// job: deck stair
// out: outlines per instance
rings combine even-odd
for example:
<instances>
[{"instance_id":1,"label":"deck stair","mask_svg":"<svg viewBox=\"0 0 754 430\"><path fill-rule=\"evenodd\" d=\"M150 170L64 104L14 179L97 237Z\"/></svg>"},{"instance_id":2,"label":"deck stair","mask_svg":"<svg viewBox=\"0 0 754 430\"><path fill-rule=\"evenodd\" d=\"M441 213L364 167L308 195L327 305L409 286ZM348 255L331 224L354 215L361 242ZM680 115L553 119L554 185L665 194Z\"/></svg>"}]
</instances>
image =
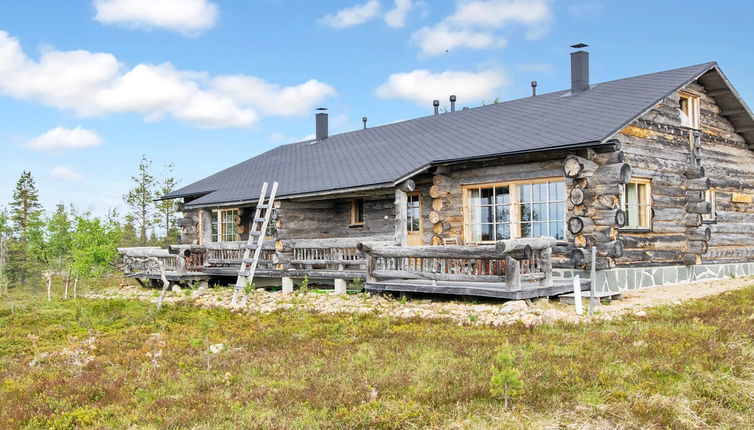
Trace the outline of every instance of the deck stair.
<instances>
[{"instance_id":1,"label":"deck stair","mask_svg":"<svg viewBox=\"0 0 754 430\"><path fill-rule=\"evenodd\" d=\"M266 231L272 214L272 210L278 186L278 182L273 182L269 197L267 195L268 187L268 183L264 181L254 216L252 220L247 243L244 248L241 264L231 303L235 305L237 301L239 291L243 289L245 285L251 285L261 254Z\"/></svg>"}]
</instances>

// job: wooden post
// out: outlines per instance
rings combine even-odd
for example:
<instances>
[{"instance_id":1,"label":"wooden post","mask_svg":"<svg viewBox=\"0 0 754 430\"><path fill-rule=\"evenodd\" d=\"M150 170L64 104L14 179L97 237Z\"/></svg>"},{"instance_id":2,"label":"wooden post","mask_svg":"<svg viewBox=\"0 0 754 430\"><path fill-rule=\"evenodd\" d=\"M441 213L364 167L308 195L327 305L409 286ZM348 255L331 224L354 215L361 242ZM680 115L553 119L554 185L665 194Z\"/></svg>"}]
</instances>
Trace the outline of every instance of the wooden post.
<instances>
[{"instance_id":1,"label":"wooden post","mask_svg":"<svg viewBox=\"0 0 754 430\"><path fill-rule=\"evenodd\" d=\"M505 279L506 285L508 289L513 291L522 289L521 288L520 269L520 265L519 261L509 256L506 256L506 262Z\"/></svg>"},{"instance_id":2,"label":"wooden post","mask_svg":"<svg viewBox=\"0 0 754 430\"><path fill-rule=\"evenodd\" d=\"M213 241L212 234L212 230L211 211L207 209L202 209L200 212L200 227L201 235L199 241L200 245L205 245Z\"/></svg>"},{"instance_id":3,"label":"wooden post","mask_svg":"<svg viewBox=\"0 0 754 430\"><path fill-rule=\"evenodd\" d=\"M552 247L548 247L540 251L540 270L544 273L545 277L541 280L540 285L544 287L548 287L553 286L552 263Z\"/></svg>"},{"instance_id":4,"label":"wooden post","mask_svg":"<svg viewBox=\"0 0 754 430\"><path fill-rule=\"evenodd\" d=\"M581 291L581 284L579 275L575 275L573 278L574 295L574 299L576 311L577 315L583 315L583 307Z\"/></svg>"},{"instance_id":5,"label":"wooden post","mask_svg":"<svg viewBox=\"0 0 754 430\"><path fill-rule=\"evenodd\" d=\"M591 250L590 280L590 294L589 311L589 315L593 315L595 304L595 299L596 277L596 257L597 251L596 247L592 247Z\"/></svg>"},{"instance_id":6,"label":"wooden post","mask_svg":"<svg viewBox=\"0 0 754 430\"><path fill-rule=\"evenodd\" d=\"M281 279L282 289L282 293L287 294L289 294L293 292L293 280L289 277L284 277Z\"/></svg>"},{"instance_id":7,"label":"wooden post","mask_svg":"<svg viewBox=\"0 0 754 430\"><path fill-rule=\"evenodd\" d=\"M395 241L401 245L399 246L406 246L408 237L407 224L407 193L397 188L395 190Z\"/></svg>"}]
</instances>

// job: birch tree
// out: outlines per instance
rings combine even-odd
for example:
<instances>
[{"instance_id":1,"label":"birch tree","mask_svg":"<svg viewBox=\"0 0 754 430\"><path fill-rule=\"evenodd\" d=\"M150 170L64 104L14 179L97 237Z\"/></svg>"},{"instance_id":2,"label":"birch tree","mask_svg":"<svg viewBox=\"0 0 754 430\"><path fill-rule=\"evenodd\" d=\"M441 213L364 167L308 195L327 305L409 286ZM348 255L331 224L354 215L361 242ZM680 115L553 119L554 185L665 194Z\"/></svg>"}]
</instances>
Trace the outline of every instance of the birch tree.
<instances>
[{"instance_id":1,"label":"birch tree","mask_svg":"<svg viewBox=\"0 0 754 430\"><path fill-rule=\"evenodd\" d=\"M177 235L176 224L176 215L175 204L173 200L163 200L155 202L155 206L160 215L162 225L165 230L165 239L166 245L170 243L171 239ZM180 180L174 177L174 166L173 163L166 165L161 176L156 193L157 197L161 197L170 193L175 190Z\"/></svg>"}]
</instances>

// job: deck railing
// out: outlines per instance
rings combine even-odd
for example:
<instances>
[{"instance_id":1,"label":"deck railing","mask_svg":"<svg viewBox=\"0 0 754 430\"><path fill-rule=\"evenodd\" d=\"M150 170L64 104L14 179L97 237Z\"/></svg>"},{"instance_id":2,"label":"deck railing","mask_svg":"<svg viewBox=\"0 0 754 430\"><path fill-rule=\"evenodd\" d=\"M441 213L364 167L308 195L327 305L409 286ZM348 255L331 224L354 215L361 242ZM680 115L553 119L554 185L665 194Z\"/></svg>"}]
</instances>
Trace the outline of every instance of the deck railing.
<instances>
[{"instance_id":1,"label":"deck railing","mask_svg":"<svg viewBox=\"0 0 754 430\"><path fill-rule=\"evenodd\" d=\"M552 264L551 255L555 240L547 238L501 240L494 245L466 246L411 246L411 247L360 245L360 250L365 253L367 262L367 282L378 282L382 280L422 280L468 282L504 283L507 289L517 290L527 285L552 286Z\"/></svg>"}]
</instances>

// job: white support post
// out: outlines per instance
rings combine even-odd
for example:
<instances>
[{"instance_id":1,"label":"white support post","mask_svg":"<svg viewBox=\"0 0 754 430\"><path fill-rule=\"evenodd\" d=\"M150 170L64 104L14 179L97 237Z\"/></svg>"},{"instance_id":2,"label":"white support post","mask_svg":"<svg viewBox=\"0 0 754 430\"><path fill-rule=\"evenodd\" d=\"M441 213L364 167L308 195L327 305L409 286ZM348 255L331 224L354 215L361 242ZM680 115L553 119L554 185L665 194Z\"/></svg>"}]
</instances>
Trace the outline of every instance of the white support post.
<instances>
[{"instance_id":1,"label":"white support post","mask_svg":"<svg viewBox=\"0 0 754 430\"><path fill-rule=\"evenodd\" d=\"M346 280L342 279L336 279L335 278L334 283L335 294L338 295L346 294L347 289L347 285Z\"/></svg>"},{"instance_id":2,"label":"white support post","mask_svg":"<svg viewBox=\"0 0 754 430\"><path fill-rule=\"evenodd\" d=\"M583 307L581 291L581 283L579 274L573 277L574 295L574 299L576 311L577 315L583 315Z\"/></svg>"},{"instance_id":3,"label":"white support post","mask_svg":"<svg viewBox=\"0 0 754 430\"><path fill-rule=\"evenodd\" d=\"M395 241L401 245L399 246L406 246L408 241L407 220L407 193L397 188L395 190Z\"/></svg>"},{"instance_id":4,"label":"white support post","mask_svg":"<svg viewBox=\"0 0 754 430\"><path fill-rule=\"evenodd\" d=\"M596 276L596 248L594 245L591 249L590 281L590 292L589 311L589 315L593 315L595 306L596 306L595 300Z\"/></svg>"},{"instance_id":5,"label":"white support post","mask_svg":"<svg viewBox=\"0 0 754 430\"><path fill-rule=\"evenodd\" d=\"M287 277L282 277L284 278L281 278L282 289L282 293L287 294L289 294L293 293L293 281L291 278Z\"/></svg>"}]
</instances>

